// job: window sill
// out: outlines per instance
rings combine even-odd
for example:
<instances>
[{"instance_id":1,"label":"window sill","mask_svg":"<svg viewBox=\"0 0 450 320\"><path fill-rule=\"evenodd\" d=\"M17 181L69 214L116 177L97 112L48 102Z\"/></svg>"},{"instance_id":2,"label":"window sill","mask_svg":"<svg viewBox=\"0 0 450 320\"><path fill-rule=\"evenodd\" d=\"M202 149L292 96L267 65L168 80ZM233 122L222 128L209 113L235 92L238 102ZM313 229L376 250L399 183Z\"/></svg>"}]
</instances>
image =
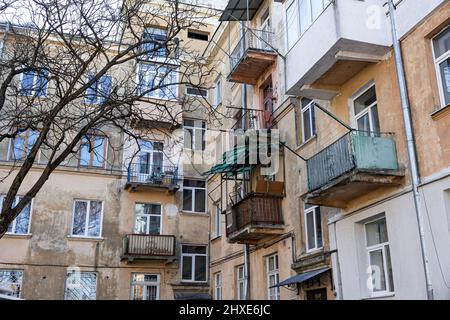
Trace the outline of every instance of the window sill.
<instances>
[{"instance_id":1,"label":"window sill","mask_svg":"<svg viewBox=\"0 0 450 320\"><path fill-rule=\"evenodd\" d=\"M214 236L213 239L212 237L210 241L212 242L216 242L217 240L221 239L222 235L217 235L219 236Z\"/></svg>"},{"instance_id":2,"label":"window sill","mask_svg":"<svg viewBox=\"0 0 450 320\"><path fill-rule=\"evenodd\" d=\"M10 233L6 233L4 237L6 238L17 239L31 239L32 235L33 234L18 234Z\"/></svg>"},{"instance_id":3,"label":"window sill","mask_svg":"<svg viewBox=\"0 0 450 320\"><path fill-rule=\"evenodd\" d=\"M181 211L182 214L185 215L200 216L209 217L209 215L205 212L197 212L185 211Z\"/></svg>"},{"instance_id":4,"label":"window sill","mask_svg":"<svg viewBox=\"0 0 450 320\"><path fill-rule=\"evenodd\" d=\"M90 242L101 242L105 239L102 237L88 237L74 236L70 235L66 237L68 238L67 239L71 241L75 241Z\"/></svg>"},{"instance_id":5,"label":"window sill","mask_svg":"<svg viewBox=\"0 0 450 320\"><path fill-rule=\"evenodd\" d=\"M307 140L298 146L297 145L296 151L300 150L301 149L312 142L313 141L317 140L317 134L315 134L315 135L311 137Z\"/></svg>"},{"instance_id":6,"label":"window sill","mask_svg":"<svg viewBox=\"0 0 450 320\"><path fill-rule=\"evenodd\" d=\"M432 111L431 117L433 120L437 120L447 115L450 115L450 104L446 105L441 108L433 112Z\"/></svg>"},{"instance_id":7,"label":"window sill","mask_svg":"<svg viewBox=\"0 0 450 320\"><path fill-rule=\"evenodd\" d=\"M395 293L384 293L386 294L382 294L366 297L361 299L364 300L370 300L386 298L393 297L395 296Z\"/></svg>"}]
</instances>

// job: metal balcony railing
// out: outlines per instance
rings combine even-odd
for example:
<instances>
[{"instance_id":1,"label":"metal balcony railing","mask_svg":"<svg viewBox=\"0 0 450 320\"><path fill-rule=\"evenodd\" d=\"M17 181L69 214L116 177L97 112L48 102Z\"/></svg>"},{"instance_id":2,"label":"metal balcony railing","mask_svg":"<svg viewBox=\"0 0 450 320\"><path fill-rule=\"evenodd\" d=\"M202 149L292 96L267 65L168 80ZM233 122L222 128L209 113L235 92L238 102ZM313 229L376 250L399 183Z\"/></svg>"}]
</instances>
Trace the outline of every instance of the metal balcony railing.
<instances>
[{"instance_id":1,"label":"metal balcony railing","mask_svg":"<svg viewBox=\"0 0 450 320\"><path fill-rule=\"evenodd\" d=\"M247 50L253 50L271 52L276 52L273 48L274 38L274 33L269 31L252 29L247 29L244 34L241 38L232 52L230 56L230 60L231 70L234 70L238 64L244 57Z\"/></svg>"},{"instance_id":2,"label":"metal balcony railing","mask_svg":"<svg viewBox=\"0 0 450 320\"><path fill-rule=\"evenodd\" d=\"M338 140L321 151L309 159L307 163L308 189L310 192L322 187L334 180L356 169L368 171L399 170L394 134L388 133L380 133L360 131L351 131Z\"/></svg>"},{"instance_id":3,"label":"metal balcony railing","mask_svg":"<svg viewBox=\"0 0 450 320\"><path fill-rule=\"evenodd\" d=\"M136 163L133 163L129 165L127 177L127 183L134 183L151 185L162 186L172 186L177 185L180 178L178 171L178 167L174 166L148 165Z\"/></svg>"},{"instance_id":4,"label":"metal balcony railing","mask_svg":"<svg viewBox=\"0 0 450 320\"><path fill-rule=\"evenodd\" d=\"M175 236L169 235L158 235L136 234L126 235L123 239L123 252L125 256L131 256L164 257L168 257L175 256Z\"/></svg>"}]
</instances>

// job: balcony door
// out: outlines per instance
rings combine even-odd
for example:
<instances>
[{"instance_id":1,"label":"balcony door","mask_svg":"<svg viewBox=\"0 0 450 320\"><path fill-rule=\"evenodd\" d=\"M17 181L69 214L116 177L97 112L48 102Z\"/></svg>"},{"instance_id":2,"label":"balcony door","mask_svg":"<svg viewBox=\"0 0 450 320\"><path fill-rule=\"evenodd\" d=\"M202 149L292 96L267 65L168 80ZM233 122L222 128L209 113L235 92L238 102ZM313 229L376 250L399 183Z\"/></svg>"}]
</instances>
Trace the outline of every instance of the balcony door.
<instances>
[{"instance_id":1,"label":"balcony door","mask_svg":"<svg viewBox=\"0 0 450 320\"><path fill-rule=\"evenodd\" d=\"M139 180L142 182L152 182L156 183L162 179L163 165L163 144L160 142L156 142L140 140L139 142L140 150L138 156L138 164Z\"/></svg>"},{"instance_id":2,"label":"balcony door","mask_svg":"<svg viewBox=\"0 0 450 320\"><path fill-rule=\"evenodd\" d=\"M270 14L269 9L267 9L261 18L260 35L258 35L259 37L260 43L261 45L259 47L264 50L271 50L270 44L271 42L270 34L271 34L270 18Z\"/></svg>"},{"instance_id":3,"label":"balcony door","mask_svg":"<svg viewBox=\"0 0 450 320\"><path fill-rule=\"evenodd\" d=\"M365 90L362 94L359 95L353 100L354 124L359 131L362 131L372 135L379 133L380 131L376 94L375 85L372 85L369 89Z\"/></svg>"},{"instance_id":4,"label":"balcony door","mask_svg":"<svg viewBox=\"0 0 450 320\"><path fill-rule=\"evenodd\" d=\"M271 128L272 126L271 120L273 111L273 88L271 78L263 88L263 107L264 113L263 111L264 128Z\"/></svg>"},{"instance_id":5,"label":"balcony door","mask_svg":"<svg viewBox=\"0 0 450 320\"><path fill-rule=\"evenodd\" d=\"M135 203L135 217L134 232L135 234L152 235L161 235L161 226L162 222L161 215L161 205L157 204L151 204Z\"/></svg>"}]
</instances>

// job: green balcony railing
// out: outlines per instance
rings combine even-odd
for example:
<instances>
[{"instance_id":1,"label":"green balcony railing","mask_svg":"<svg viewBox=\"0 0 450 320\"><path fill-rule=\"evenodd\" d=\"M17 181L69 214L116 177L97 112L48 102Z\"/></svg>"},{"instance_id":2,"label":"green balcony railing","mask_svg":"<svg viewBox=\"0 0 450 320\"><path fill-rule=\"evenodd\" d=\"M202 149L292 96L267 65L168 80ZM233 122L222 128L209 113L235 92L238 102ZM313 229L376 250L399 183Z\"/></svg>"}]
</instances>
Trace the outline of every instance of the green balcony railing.
<instances>
[{"instance_id":1,"label":"green balcony railing","mask_svg":"<svg viewBox=\"0 0 450 320\"><path fill-rule=\"evenodd\" d=\"M307 161L308 191L311 192L326 185L336 179L354 170L359 169L363 171L373 171L398 170L399 168L397 157L396 146L393 133L378 133L359 131L351 131L338 140L321 151L312 157Z\"/></svg>"}]
</instances>

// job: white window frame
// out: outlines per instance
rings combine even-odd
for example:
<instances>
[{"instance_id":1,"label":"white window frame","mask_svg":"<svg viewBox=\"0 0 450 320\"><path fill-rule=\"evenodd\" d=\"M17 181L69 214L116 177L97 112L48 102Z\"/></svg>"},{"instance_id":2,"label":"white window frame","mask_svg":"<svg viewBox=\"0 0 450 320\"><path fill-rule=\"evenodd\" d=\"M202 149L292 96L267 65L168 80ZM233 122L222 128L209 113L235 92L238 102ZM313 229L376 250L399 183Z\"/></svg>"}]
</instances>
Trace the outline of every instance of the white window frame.
<instances>
[{"instance_id":1,"label":"white window frame","mask_svg":"<svg viewBox=\"0 0 450 320\"><path fill-rule=\"evenodd\" d=\"M383 220L384 220L387 225L386 217L381 217L364 223L364 229L365 249L367 253L366 255L368 270L371 270L370 252L382 251L383 261L384 275L386 290L384 291L379 291L375 292L375 291L369 289L369 294L373 297L377 297L384 296L395 293L394 288L390 288L389 274L388 269L387 260L386 246L390 249L390 245L389 240L386 242L370 246L368 246L367 241L367 232L366 225ZM389 261L392 263L391 257L389 257ZM370 275L369 281L373 280Z\"/></svg>"},{"instance_id":2,"label":"white window frame","mask_svg":"<svg viewBox=\"0 0 450 320\"><path fill-rule=\"evenodd\" d=\"M68 291L69 289L68 282L70 274L73 273L78 274L79 277L81 277L81 274L94 274L95 276L95 301L97 298L98 276L97 272L83 271L80 272L76 271L74 272L70 272L66 274L65 286L64 295L64 300L69 300L68 297Z\"/></svg>"},{"instance_id":3,"label":"white window frame","mask_svg":"<svg viewBox=\"0 0 450 320\"><path fill-rule=\"evenodd\" d=\"M147 293L147 286L155 286L156 288L156 299L154 300L160 300L160 283L161 285L160 278L160 274L137 273L136 273L132 273L131 276L130 296L130 300L135 300L133 296L133 287L138 286L144 286L143 291L144 299L141 301L146 301L149 299L146 299ZM136 281L133 279L135 275L144 275L156 276L158 280L154 281Z\"/></svg>"},{"instance_id":4,"label":"white window frame","mask_svg":"<svg viewBox=\"0 0 450 320\"><path fill-rule=\"evenodd\" d=\"M28 223L28 228L27 233L16 233L16 229L17 217L13 220L12 225L12 232L6 232L7 235L31 235L31 225L33 209L34 198L33 198L30 203L30 213ZM3 206L3 202L5 197L5 195L0 194L0 213L1 211ZM14 201L13 206L16 206L20 200L21 196L16 196Z\"/></svg>"},{"instance_id":5,"label":"white window frame","mask_svg":"<svg viewBox=\"0 0 450 320\"><path fill-rule=\"evenodd\" d=\"M369 120L370 134L372 134L376 132L374 129L374 122L372 112L372 108L376 106L378 106L378 97L376 97L376 99L373 103L357 114L355 112L355 101L367 92L373 88L376 90L375 84L374 82L370 82L370 84L361 88L361 91L357 94L351 98L351 114L353 115L353 119L352 124L353 122L353 127L358 129L359 131L358 124L358 120L366 115L367 115L369 116Z\"/></svg>"},{"instance_id":6,"label":"white window frame","mask_svg":"<svg viewBox=\"0 0 450 320\"><path fill-rule=\"evenodd\" d=\"M213 107L217 108L222 102L223 97L222 96L222 80L220 76L215 80L214 93L214 102Z\"/></svg>"},{"instance_id":7,"label":"white window frame","mask_svg":"<svg viewBox=\"0 0 450 320\"><path fill-rule=\"evenodd\" d=\"M81 164L81 162L82 156L81 156L83 149L83 142L86 137L84 135L80 141L80 143L78 166L82 168L93 168L102 169L106 168L108 156L109 143L109 139L105 135L87 134L90 138L90 141L91 145L93 140L94 142L94 147L89 153L90 157L89 164ZM96 154L95 139L98 138L103 138L103 162L101 166L93 166L94 158L98 156Z\"/></svg>"},{"instance_id":8,"label":"white window frame","mask_svg":"<svg viewBox=\"0 0 450 320\"><path fill-rule=\"evenodd\" d=\"M193 121L195 125L195 121L202 121L202 127L193 126L187 125L184 124L185 123L183 120L183 126L184 129L192 130L191 141L191 148L189 148L184 145L183 147L188 150L197 151L202 151L202 152L206 150L206 136L207 126L206 121L205 121L198 119L184 119L184 120ZM196 131L197 131L200 130L204 131L202 135L200 136L204 137L205 141L202 140L202 149L196 149L195 147L197 143L196 138ZM203 145L205 145L205 149L203 149ZM204 129L203 127L204 124Z\"/></svg>"},{"instance_id":9,"label":"white window frame","mask_svg":"<svg viewBox=\"0 0 450 320\"><path fill-rule=\"evenodd\" d=\"M220 272L218 272L214 274L214 299L217 300L222 300L222 280L223 282L222 273Z\"/></svg>"},{"instance_id":10,"label":"white window frame","mask_svg":"<svg viewBox=\"0 0 450 320\"><path fill-rule=\"evenodd\" d=\"M277 253L271 255L266 257L266 269L267 275L266 273L267 289L267 296L268 300L280 300L280 287L276 287L271 289L275 289L275 295L272 295L271 292L270 283L270 279L272 276L276 278L276 283L279 283L279 257ZM269 269L271 259L273 259L275 268L272 270Z\"/></svg>"},{"instance_id":11,"label":"white window frame","mask_svg":"<svg viewBox=\"0 0 450 320\"><path fill-rule=\"evenodd\" d=\"M162 79L158 77L159 68L163 68L170 69L170 71L164 78L164 80L170 79L170 73L175 73L175 84L168 84L163 88L167 90L174 86L173 98L167 96L163 94L164 92L159 88L146 93L143 97L157 100L172 101L177 101L179 93L179 68L168 64L153 62L142 61L137 64L136 82L140 87L140 81L141 65L151 65L155 67L155 72L149 72L156 75L154 77L156 83L161 82L156 79Z\"/></svg>"},{"instance_id":12,"label":"white window frame","mask_svg":"<svg viewBox=\"0 0 450 320\"><path fill-rule=\"evenodd\" d=\"M7 282L6 285L8 289L8 285L15 285L15 284L19 286L19 290L17 296L15 292L12 296L16 297L20 299L22 295L23 280L24 274L24 270L18 269L0 269L0 272L13 273L20 273L20 281L16 282L18 283L11 282ZM5 284L4 282L3 287Z\"/></svg>"},{"instance_id":13,"label":"white window frame","mask_svg":"<svg viewBox=\"0 0 450 320\"><path fill-rule=\"evenodd\" d=\"M209 246L205 245L185 244L181 244L181 281L187 283L207 283L208 279L208 247ZM204 256L205 258L205 279L206 280L202 281L195 280L195 261L197 256ZM184 257L191 257L191 279L183 279L183 265L184 265L183 261ZM205 254L195 253L183 253L183 246L205 247Z\"/></svg>"},{"instance_id":14,"label":"white window frame","mask_svg":"<svg viewBox=\"0 0 450 320\"><path fill-rule=\"evenodd\" d=\"M222 215L220 205L220 203L216 203L215 206L215 211L214 220L215 236L216 238L221 236L222 234L222 229L221 231L222 223Z\"/></svg>"},{"instance_id":15,"label":"white window frame","mask_svg":"<svg viewBox=\"0 0 450 320\"><path fill-rule=\"evenodd\" d=\"M317 251L323 249L323 230L322 225L321 223L322 233L322 245L320 246L318 245L317 228L316 214L316 210L319 210L319 213L321 217L320 207L316 205L317 206L312 206L309 208L305 207L304 211L305 233L306 238L305 240L306 248L306 252L309 253ZM308 240L310 231L308 229L307 216L311 213L313 217L314 237L314 246L313 248L309 248Z\"/></svg>"},{"instance_id":16,"label":"white window frame","mask_svg":"<svg viewBox=\"0 0 450 320\"><path fill-rule=\"evenodd\" d=\"M301 117L302 137L302 143L305 143L316 136L315 124L312 122L316 120L314 119L313 118L313 112L315 115L314 104L314 100L311 100L305 107L301 106ZM305 124L305 119L304 115L309 109L310 113L309 111L310 128L307 129L310 131L310 136L307 140L305 135L306 131Z\"/></svg>"},{"instance_id":17,"label":"white window frame","mask_svg":"<svg viewBox=\"0 0 450 320\"><path fill-rule=\"evenodd\" d=\"M150 225L150 217L155 216L160 218L159 230L159 234L157 235L162 235L163 216L162 212L163 208L161 203L152 203L136 202L135 204L134 217L134 225L133 232L137 234L136 230L137 216L145 216L147 228L146 229L146 233L143 233L143 235L150 235L149 231ZM141 215L136 212L136 205L159 205L160 207L160 215L152 214L145 214Z\"/></svg>"},{"instance_id":18,"label":"white window frame","mask_svg":"<svg viewBox=\"0 0 450 320\"><path fill-rule=\"evenodd\" d=\"M434 40L443 33L448 32L450 33L450 25L446 27L435 36L431 39L431 45L432 51L435 67L438 84L439 93L441 102L441 108L446 107L444 106L450 105L450 101L446 104L444 90L442 83L442 79L443 80L439 65L446 60L450 58L450 50L449 50L442 55L438 57L436 57L435 51Z\"/></svg>"},{"instance_id":19,"label":"white window frame","mask_svg":"<svg viewBox=\"0 0 450 320\"><path fill-rule=\"evenodd\" d=\"M72 214L72 221L70 233L70 237L79 238L102 239L103 224L104 214L104 201L98 200L75 199L74 199L73 203ZM90 212L91 206L90 207L91 202L100 202L101 204L101 208L100 227L99 236L89 236L88 233L88 229ZM84 235L77 235L73 234L75 220L74 222L75 214L75 208L76 202L86 202L87 204L87 208L85 226L85 231Z\"/></svg>"},{"instance_id":20,"label":"white window frame","mask_svg":"<svg viewBox=\"0 0 450 320\"><path fill-rule=\"evenodd\" d=\"M183 182L183 191L186 190L191 190L192 194L191 205L191 210L185 210L184 207L184 198L183 201L183 212L194 213L198 213L205 214L207 211L207 185L206 180L192 179L184 179ZM205 211L195 211L196 190L205 190ZM184 180L197 181L201 181L205 182L205 187L198 187L184 186Z\"/></svg>"},{"instance_id":21,"label":"white window frame","mask_svg":"<svg viewBox=\"0 0 450 320\"><path fill-rule=\"evenodd\" d=\"M197 88L188 85L185 89L185 94L188 96L199 97L207 99L209 95L209 91L207 89L203 88ZM188 91L189 88L199 90L204 90L206 93L206 95L205 95L190 93Z\"/></svg>"},{"instance_id":22,"label":"white window frame","mask_svg":"<svg viewBox=\"0 0 450 320\"><path fill-rule=\"evenodd\" d=\"M91 102L88 101L87 96L87 89L85 92L84 103L87 105L99 105L105 101L103 100L107 98L102 96L97 92L95 94L95 101ZM114 83L115 79L109 74L104 74L104 75L100 77L100 79L95 82L93 84L98 86L98 82L102 80L101 79L107 77L111 78L111 92L114 85ZM89 76L87 80L88 82L89 80ZM96 90L99 91L98 89Z\"/></svg>"},{"instance_id":23,"label":"white window frame","mask_svg":"<svg viewBox=\"0 0 450 320\"><path fill-rule=\"evenodd\" d=\"M24 73L23 71L20 75L19 79L20 87L19 85L20 90L20 92L19 90L21 96L31 97L42 98L47 98L48 94L49 81L49 77L47 80L47 84L46 82L44 94L40 96L36 96L36 90L32 90L32 94L28 95L23 94L22 91L23 90L22 83L24 75ZM33 88L38 78L38 74L36 71L32 71L33 73ZM47 75L48 77L50 76L48 75Z\"/></svg>"},{"instance_id":24,"label":"white window frame","mask_svg":"<svg viewBox=\"0 0 450 320\"><path fill-rule=\"evenodd\" d=\"M235 268L236 276L236 299L239 300L244 300L245 298L246 285L245 272L245 267L244 265L240 265ZM241 284L243 287L243 295L245 296L241 296L240 287ZM242 277L239 276L240 272L241 269L242 271Z\"/></svg>"}]
</instances>

